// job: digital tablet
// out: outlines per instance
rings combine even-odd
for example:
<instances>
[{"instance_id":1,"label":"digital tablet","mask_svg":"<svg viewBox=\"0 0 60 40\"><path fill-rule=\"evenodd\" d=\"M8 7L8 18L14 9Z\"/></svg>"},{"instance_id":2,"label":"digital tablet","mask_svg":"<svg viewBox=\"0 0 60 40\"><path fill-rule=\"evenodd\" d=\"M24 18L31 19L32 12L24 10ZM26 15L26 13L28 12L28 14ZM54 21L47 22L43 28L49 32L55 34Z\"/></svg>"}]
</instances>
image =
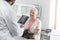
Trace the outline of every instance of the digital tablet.
<instances>
[{"instance_id":1,"label":"digital tablet","mask_svg":"<svg viewBox=\"0 0 60 40\"><path fill-rule=\"evenodd\" d=\"M22 15L20 19L19 18L18 23L23 24L25 24L29 17L30 16Z\"/></svg>"}]
</instances>

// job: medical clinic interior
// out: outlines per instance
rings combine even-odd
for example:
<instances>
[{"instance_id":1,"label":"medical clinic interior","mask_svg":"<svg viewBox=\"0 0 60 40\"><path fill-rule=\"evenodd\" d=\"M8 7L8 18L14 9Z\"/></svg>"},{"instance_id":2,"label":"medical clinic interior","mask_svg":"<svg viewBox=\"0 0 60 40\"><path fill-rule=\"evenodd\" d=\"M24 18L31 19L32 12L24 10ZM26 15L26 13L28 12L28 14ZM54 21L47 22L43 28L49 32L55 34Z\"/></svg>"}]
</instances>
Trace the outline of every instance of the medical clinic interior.
<instances>
[{"instance_id":1,"label":"medical clinic interior","mask_svg":"<svg viewBox=\"0 0 60 40\"><path fill-rule=\"evenodd\" d=\"M0 40L60 40L60 0L15 0L14 4L12 3L13 5L12 6L11 5L8 6L9 3L7 3L5 4L5 2L4 3L5 5L3 5L3 2L2 1L0 2L0 6L1 6L0 10L2 9L2 11L0 11L1 13L4 14L3 16L3 18L5 18L5 19L2 19L2 17L0 17L1 21L0 21L0 25L1 25L0 28L1 29L0 31L1 34L0 34ZM2 29L4 25L6 25L7 24L7 27L8 29L5 30L5 27L4 27L4 30ZM3 23L4 22L4 20L7 22L5 24ZM9 10L5 11L6 9L7 8ZM15 14L12 13L16 13L16 16L15 16ZM5 8L5 5L6 5L7 7ZM15 21L15 17L17 20ZM9 34L8 37L6 35ZM7 32L6 30L8 30L8 33ZM10 1L7 1L11 3ZM3 33L6 33L6 34L3 34ZM4 6L2 7L2 5ZM8 8L9 6L10 8ZM4 13L6 13L6 15ZM9 12L10 14L8 14ZM18 31L16 32L16 30ZM5 37L3 37L4 35ZM12 10L12 9L14 9ZM9 11L7 12L7 11ZM6 15L8 15L6 16ZM16 21L18 21L16 22ZM15 24L17 24L15 25ZM1 27L2 26L2 28ZM1 30L3 30L1 31ZM11 36L11 35L13 35ZM2 4L2 5L1 4ZM7 5L6 5L7 4ZM10 7L11 6L11 7ZM11 9L10 9L11 8ZM10 9L10 10L9 9ZM11 11L10 10L11 10ZM2 11L3 11L3 12ZM16 17L17 16L17 17ZM3 21L2 20L3 20ZM19 27L18 26L19 26ZM18 28L17 28L18 27ZM15 28L16 28L16 29ZM15 30L14 30L15 29ZM5 31L4 31L5 30ZM11 38L10 38L11 37Z\"/></svg>"}]
</instances>

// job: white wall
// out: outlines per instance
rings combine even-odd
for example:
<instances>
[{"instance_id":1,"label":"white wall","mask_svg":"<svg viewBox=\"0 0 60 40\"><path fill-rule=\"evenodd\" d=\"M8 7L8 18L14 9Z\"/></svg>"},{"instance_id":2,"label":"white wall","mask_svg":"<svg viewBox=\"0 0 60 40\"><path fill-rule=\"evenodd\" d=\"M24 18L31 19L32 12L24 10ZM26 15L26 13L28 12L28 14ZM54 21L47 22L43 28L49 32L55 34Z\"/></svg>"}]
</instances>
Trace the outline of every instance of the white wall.
<instances>
[{"instance_id":1,"label":"white wall","mask_svg":"<svg viewBox=\"0 0 60 40\"><path fill-rule=\"evenodd\" d=\"M50 5L50 0L16 0L17 3L24 4L39 4L42 8L42 13L41 17L42 25L42 29L46 29L49 28L49 17Z\"/></svg>"},{"instance_id":2,"label":"white wall","mask_svg":"<svg viewBox=\"0 0 60 40\"><path fill-rule=\"evenodd\" d=\"M40 0L40 4L42 7L42 15L41 19L42 23L42 28L45 29L49 28L49 17L50 5L50 0Z\"/></svg>"},{"instance_id":3,"label":"white wall","mask_svg":"<svg viewBox=\"0 0 60 40\"><path fill-rule=\"evenodd\" d=\"M24 4L39 4L40 0L15 0L19 3Z\"/></svg>"},{"instance_id":4,"label":"white wall","mask_svg":"<svg viewBox=\"0 0 60 40\"><path fill-rule=\"evenodd\" d=\"M50 3L50 10L49 14L50 12L49 21L49 28L53 30L54 30L55 24L55 19L56 7L56 0L51 0Z\"/></svg>"},{"instance_id":5,"label":"white wall","mask_svg":"<svg viewBox=\"0 0 60 40\"><path fill-rule=\"evenodd\" d=\"M56 13L57 11L56 16L57 20L56 21L56 30L54 30L52 31L50 40L60 40L60 0L57 0L57 6Z\"/></svg>"}]
</instances>

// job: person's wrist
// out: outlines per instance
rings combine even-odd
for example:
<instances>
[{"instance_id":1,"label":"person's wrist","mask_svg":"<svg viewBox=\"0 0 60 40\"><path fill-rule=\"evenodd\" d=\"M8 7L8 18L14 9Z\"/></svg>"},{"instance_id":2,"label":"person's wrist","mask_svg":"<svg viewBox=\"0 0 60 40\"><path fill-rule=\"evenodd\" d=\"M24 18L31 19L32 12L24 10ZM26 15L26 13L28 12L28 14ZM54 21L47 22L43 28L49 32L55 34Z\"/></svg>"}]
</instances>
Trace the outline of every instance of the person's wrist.
<instances>
[{"instance_id":1,"label":"person's wrist","mask_svg":"<svg viewBox=\"0 0 60 40\"><path fill-rule=\"evenodd\" d=\"M19 26L22 28L25 26L23 24Z\"/></svg>"}]
</instances>

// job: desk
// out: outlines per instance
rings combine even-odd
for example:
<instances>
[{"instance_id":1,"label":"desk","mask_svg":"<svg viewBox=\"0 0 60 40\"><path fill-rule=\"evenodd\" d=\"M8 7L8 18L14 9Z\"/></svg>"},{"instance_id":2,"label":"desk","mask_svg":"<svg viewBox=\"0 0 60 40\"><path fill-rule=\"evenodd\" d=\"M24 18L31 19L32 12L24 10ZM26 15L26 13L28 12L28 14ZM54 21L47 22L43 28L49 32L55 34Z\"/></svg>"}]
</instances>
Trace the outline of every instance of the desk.
<instances>
[{"instance_id":1,"label":"desk","mask_svg":"<svg viewBox=\"0 0 60 40\"><path fill-rule=\"evenodd\" d=\"M41 33L41 40L50 40L50 33L45 33L47 32L43 31Z\"/></svg>"}]
</instances>

